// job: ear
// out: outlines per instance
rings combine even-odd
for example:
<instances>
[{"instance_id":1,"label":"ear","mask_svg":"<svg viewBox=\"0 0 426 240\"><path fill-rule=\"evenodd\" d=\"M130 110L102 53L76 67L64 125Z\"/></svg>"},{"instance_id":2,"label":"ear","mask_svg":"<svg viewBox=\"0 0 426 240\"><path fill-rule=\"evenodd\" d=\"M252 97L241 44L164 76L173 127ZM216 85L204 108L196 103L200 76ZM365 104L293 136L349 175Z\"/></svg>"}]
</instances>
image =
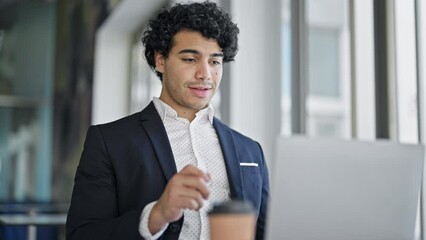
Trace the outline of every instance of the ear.
<instances>
[{"instance_id":1,"label":"ear","mask_svg":"<svg viewBox=\"0 0 426 240\"><path fill-rule=\"evenodd\" d=\"M163 55L158 52L155 52L154 58L155 60L155 66L156 66L155 70L158 72L163 73L165 68L165 59Z\"/></svg>"}]
</instances>

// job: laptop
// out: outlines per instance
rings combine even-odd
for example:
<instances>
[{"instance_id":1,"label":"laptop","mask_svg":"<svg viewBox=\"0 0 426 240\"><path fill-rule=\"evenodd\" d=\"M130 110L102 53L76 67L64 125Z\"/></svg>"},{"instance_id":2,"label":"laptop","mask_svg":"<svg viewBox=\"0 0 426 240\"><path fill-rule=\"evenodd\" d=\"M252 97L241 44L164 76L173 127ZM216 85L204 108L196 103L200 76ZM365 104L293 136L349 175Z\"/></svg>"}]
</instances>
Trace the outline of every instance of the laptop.
<instances>
[{"instance_id":1,"label":"laptop","mask_svg":"<svg viewBox=\"0 0 426 240\"><path fill-rule=\"evenodd\" d=\"M303 137L279 137L277 144L276 156L270 167L271 177L271 194L267 220L266 239L275 240L413 240L423 169L424 149L423 145L406 145L388 141L365 142L330 139L311 139Z\"/></svg>"}]
</instances>

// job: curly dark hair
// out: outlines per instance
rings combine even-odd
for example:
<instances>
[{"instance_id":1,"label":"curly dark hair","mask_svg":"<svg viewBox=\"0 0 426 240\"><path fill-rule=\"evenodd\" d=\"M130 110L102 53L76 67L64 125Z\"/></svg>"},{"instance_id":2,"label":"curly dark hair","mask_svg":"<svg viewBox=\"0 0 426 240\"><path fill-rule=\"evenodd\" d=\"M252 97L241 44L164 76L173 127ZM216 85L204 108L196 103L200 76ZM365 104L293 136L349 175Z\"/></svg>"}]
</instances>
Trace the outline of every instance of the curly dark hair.
<instances>
[{"instance_id":1,"label":"curly dark hair","mask_svg":"<svg viewBox=\"0 0 426 240\"><path fill-rule=\"evenodd\" d=\"M154 58L156 51L167 58L172 47L172 41L174 36L181 30L186 30L199 32L205 37L209 39L214 39L222 49L224 56L223 61L228 62L233 61L238 49L238 36L239 30L236 24L232 22L229 14L224 11L214 3L206 1L207 2L197 3L177 4L168 10L163 8L155 19L150 21L146 30L143 35L142 42L145 47L145 57L151 68L155 71L155 60ZM156 71L157 76L162 80L162 74Z\"/></svg>"}]
</instances>

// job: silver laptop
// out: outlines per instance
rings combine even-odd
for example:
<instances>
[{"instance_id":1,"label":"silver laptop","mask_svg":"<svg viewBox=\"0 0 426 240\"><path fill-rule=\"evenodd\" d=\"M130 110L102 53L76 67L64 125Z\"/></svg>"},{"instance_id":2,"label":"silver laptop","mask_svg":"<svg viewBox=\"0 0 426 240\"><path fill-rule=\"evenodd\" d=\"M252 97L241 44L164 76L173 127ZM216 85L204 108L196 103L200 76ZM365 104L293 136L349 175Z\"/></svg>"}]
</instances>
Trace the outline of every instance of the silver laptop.
<instances>
[{"instance_id":1,"label":"silver laptop","mask_svg":"<svg viewBox=\"0 0 426 240\"><path fill-rule=\"evenodd\" d=\"M309 139L301 137L288 138L282 137L277 142L276 158L270 167L271 177L271 193L267 226L266 239L273 240L414 240L415 222L423 169L424 147L420 145L404 145L389 141L368 142L322 139Z\"/></svg>"}]
</instances>

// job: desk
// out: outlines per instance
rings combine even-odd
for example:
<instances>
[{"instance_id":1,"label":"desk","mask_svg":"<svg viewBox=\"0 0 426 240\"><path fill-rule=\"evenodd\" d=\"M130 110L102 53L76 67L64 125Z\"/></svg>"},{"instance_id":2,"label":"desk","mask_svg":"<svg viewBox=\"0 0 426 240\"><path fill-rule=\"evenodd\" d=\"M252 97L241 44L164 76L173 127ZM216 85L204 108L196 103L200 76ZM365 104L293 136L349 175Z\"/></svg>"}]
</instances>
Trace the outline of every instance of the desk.
<instances>
[{"instance_id":1,"label":"desk","mask_svg":"<svg viewBox=\"0 0 426 240\"><path fill-rule=\"evenodd\" d=\"M0 224L4 225L13 226L28 226L28 233L27 240L36 240L37 232L37 226L45 225L46 226L64 225L66 222L66 214L55 214L39 213L34 215L22 214L0 214Z\"/></svg>"}]
</instances>

